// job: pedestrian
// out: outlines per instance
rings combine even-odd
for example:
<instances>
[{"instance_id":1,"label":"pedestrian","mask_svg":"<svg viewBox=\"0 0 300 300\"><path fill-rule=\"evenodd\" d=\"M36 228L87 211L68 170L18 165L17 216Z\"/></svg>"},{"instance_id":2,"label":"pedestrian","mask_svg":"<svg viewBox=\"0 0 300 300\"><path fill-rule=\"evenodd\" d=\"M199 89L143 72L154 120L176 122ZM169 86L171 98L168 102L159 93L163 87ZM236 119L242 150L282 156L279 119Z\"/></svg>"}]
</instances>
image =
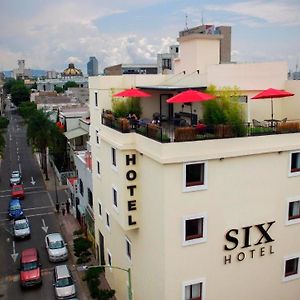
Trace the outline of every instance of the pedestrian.
<instances>
[{"instance_id":1,"label":"pedestrian","mask_svg":"<svg viewBox=\"0 0 300 300\"><path fill-rule=\"evenodd\" d=\"M70 212L70 203L68 199L66 202L66 210L69 215Z\"/></svg>"},{"instance_id":2,"label":"pedestrian","mask_svg":"<svg viewBox=\"0 0 300 300\"><path fill-rule=\"evenodd\" d=\"M65 204L64 202L62 205L62 215L65 216L66 211Z\"/></svg>"},{"instance_id":3,"label":"pedestrian","mask_svg":"<svg viewBox=\"0 0 300 300\"><path fill-rule=\"evenodd\" d=\"M59 213L60 206L58 201L57 203L56 201L56 206L55 204L56 208L56 212Z\"/></svg>"}]
</instances>

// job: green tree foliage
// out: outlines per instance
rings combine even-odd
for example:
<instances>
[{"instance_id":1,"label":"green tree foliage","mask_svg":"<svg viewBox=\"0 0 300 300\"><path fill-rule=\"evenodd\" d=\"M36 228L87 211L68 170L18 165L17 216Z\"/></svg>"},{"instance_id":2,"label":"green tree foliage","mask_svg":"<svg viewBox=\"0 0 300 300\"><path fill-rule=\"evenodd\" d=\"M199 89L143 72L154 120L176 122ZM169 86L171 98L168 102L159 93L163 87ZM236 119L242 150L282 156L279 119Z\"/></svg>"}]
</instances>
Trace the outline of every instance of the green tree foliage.
<instances>
[{"instance_id":1,"label":"green tree foliage","mask_svg":"<svg viewBox=\"0 0 300 300\"><path fill-rule=\"evenodd\" d=\"M225 87L219 90L213 85L208 88L207 92L216 96L216 99L204 102L203 104L204 110L203 118L205 123L209 125L216 125L220 124L231 125L238 136L242 136L246 134L245 121L245 113L242 105L239 101L240 93L239 89L236 87Z\"/></svg>"},{"instance_id":2,"label":"green tree foliage","mask_svg":"<svg viewBox=\"0 0 300 300\"><path fill-rule=\"evenodd\" d=\"M5 145L5 141L4 134L5 130L7 127L9 123L9 120L5 117L0 116L0 156L2 159Z\"/></svg>"},{"instance_id":3,"label":"green tree foliage","mask_svg":"<svg viewBox=\"0 0 300 300\"><path fill-rule=\"evenodd\" d=\"M13 103L17 106L19 106L22 102L29 101L30 99L30 90L26 87L22 81L16 81L11 87L11 98Z\"/></svg>"},{"instance_id":4,"label":"green tree foliage","mask_svg":"<svg viewBox=\"0 0 300 300\"><path fill-rule=\"evenodd\" d=\"M64 91L65 90L61 87L57 86L53 89L58 93L63 93Z\"/></svg>"},{"instance_id":5,"label":"green tree foliage","mask_svg":"<svg viewBox=\"0 0 300 300\"><path fill-rule=\"evenodd\" d=\"M18 110L19 114L27 121L28 119L36 113L37 109L37 107L35 103L33 102L23 102L19 105Z\"/></svg>"},{"instance_id":6,"label":"green tree foliage","mask_svg":"<svg viewBox=\"0 0 300 300\"><path fill-rule=\"evenodd\" d=\"M9 121L6 117L0 116L0 130L5 129L6 129L9 123Z\"/></svg>"},{"instance_id":7,"label":"green tree foliage","mask_svg":"<svg viewBox=\"0 0 300 300\"><path fill-rule=\"evenodd\" d=\"M94 267L96 268L91 268L86 271L84 279L87 283L90 293L91 297L95 299L103 300L107 300L112 298L115 294L115 290L107 290L99 289L100 281L99 276L100 278L100 274L105 270L101 267Z\"/></svg>"},{"instance_id":8,"label":"green tree foliage","mask_svg":"<svg viewBox=\"0 0 300 300\"><path fill-rule=\"evenodd\" d=\"M79 86L76 82L72 81L69 81L65 83L64 86L64 90L67 90L70 86L70 88L73 87L79 87Z\"/></svg>"},{"instance_id":9,"label":"green tree foliage","mask_svg":"<svg viewBox=\"0 0 300 300\"><path fill-rule=\"evenodd\" d=\"M36 112L28 119L27 134L28 139L34 147L41 155L41 159L40 157L41 163L42 169L43 169L47 180L48 178L47 161L46 152L47 148L51 143L53 139L53 135L56 131L56 126L48 117L48 115L41 110L36 110Z\"/></svg>"},{"instance_id":10,"label":"green tree foliage","mask_svg":"<svg viewBox=\"0 0 300 300\"><path fill-rule=\"evenodd\" d=\"M22 81L18 81L12 78L10 78L6 80L3 87L4 91L6 94L10 94L11 93L11 89L13 85L20 83L22 83Z\"/></svg>"},{"instance_id":11,"label":"green tree foliage","mask_svg":"<svg viewBox=\"0 0 300 300\"><path fill-rule=\"evenodd\" d=\"M112 110L116 118L125 118L127 117L129 113L134 114L139 118L141 115L142 111L139 98L129 98L125 100L123 99L118 98L112 100Z\"/></svg>"}]
</instances>

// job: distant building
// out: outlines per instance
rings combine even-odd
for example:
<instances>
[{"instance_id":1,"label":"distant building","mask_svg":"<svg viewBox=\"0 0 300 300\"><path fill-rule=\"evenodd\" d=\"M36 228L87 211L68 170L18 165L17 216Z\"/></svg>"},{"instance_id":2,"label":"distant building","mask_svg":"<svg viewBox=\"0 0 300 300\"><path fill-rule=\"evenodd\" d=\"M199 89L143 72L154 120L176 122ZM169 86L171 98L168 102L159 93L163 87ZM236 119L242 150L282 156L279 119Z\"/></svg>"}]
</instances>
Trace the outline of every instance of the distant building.
<instances>
[{"instance_id":1,"label":"distant building","mask_svg":"<svg viewBox=\"0 0 300 300\"><path fill-rule=\"evenodd\" d=\"M169 53L165 53L159 54L158 53L157 58L158 74L166 74L173 73L174 69L173 70L174 64L174 59L178 57L179 49L179 45L173 45L169 47Z\"/></svg>"},{"instance_id":2,"label":"distant building","mask_svg":"<svg viewBox=\"0 0 300 300\"><path fill-rule=\"evenodd\" d=\"M18 60L18 68L13 70L13 77L16 79L21 79L30 78L31 76L31 70L29 69L25 69L25 60Z\"/></svg>"},{"instance_id":3,"label":"distant building","mask_svg":"<svg viewBox=\"0 0 300 300\"><path fill-rule=\"evenodd\" d=\"M74 67L76 66L72 63L71 63L67 66L69 67L65 69L62 74L63 77L78 77L76 76L82 77L83 75L81 70Z\"/></svg>"},{"instance_id":4,"label":"distant building","mask_svg":"<svg viewBox=\"0 0 300 300\"><path fill-rule=\"evenodd\" d=\"M111 66L104 69L104 75L113 75L132 74L156 74L158 73L158 69L156 64L120 64L112 66Z\"/></svg>"},{"instance_id":5,"label":"distant building","mask_svg":"<svg viewBox=\"0 0 300 300\"><path fill-rule=\"evenodd\" d=\"M47 71L46 76L47 79L56 79L58 77L58 73L57 72L52 70L53 71Z\"/></svg>"},{"instance_id":6,"label":"distant building","mask_svg":"<svg viewBox=\"0 0 300 300\"><path fill-rule=\"evenodd\" d=\"M98 60L94 56L89 58L89 62L87 64L87 72L88 76L97 76L98 74Z\"/></svg>"}]
</instances>

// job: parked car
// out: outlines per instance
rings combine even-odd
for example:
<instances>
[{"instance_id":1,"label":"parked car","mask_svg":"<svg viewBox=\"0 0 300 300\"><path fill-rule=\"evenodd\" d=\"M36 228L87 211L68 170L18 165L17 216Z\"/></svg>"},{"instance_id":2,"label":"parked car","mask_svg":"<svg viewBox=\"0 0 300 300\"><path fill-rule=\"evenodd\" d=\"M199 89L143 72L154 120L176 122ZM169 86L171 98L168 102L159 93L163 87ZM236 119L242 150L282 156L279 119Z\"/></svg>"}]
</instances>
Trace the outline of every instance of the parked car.
<instances>
[{"instance_id":1,"label":"parked car","mask_svg":"<svg viewBox=\"0 0 300 300\"><path fill-rule=\"evenodd\" d=\"M16 185L23 183L22 182L22 176L20 171L14 171L11 173L10 182L10 186L17 184Z\"/></svg>"},{"instance_id":2,"label":"parked car","mask_svg":"<svg viewBox=\"0 0 300 300\"><path fill-rule=\"evenodd\" d=\"M12 198L24 199L25 195L24 189L22 184L16 184L18 185L13 185L11 190L11 194Z\"/></svg>"},{"instance_id":3,"label":"parked car","mask_svg":"<svg viewBox=\"0 0 300 300\"><path fill-rule=\"evenodd\" d=\"M63 239L60 233L53 233L45 236L45 242L46 248L48 255L49 261L54 262L66 260L68 259L68 251L66 247L66 244Z\"/></svg>"},{"instance_id":4,"label":"parked car","mask_svg":"<svg viewBox=\"0 0 300 300\"><path fill-rule=\"evenodd\" d=\"M14 219L22 217L24 214L24 213L21 206L20 201L19 199L11 199L9 203L8 214L8 215L10 219Z\"/></svg>"},{"instance_id":5,"label":"parked car","mask_svg":"<svg viewBox=\"0 0 300 300\"><path fill-rule=\"evenodd\" d=\"M55 293L56 299L68 299L72 298L76 296L76 290L74 282L71 274L67 266L68 265L59 265L54 268L54 283Z\"/></svg>"},{"instance_id":6,"label":"parked car","mask_svg":"<svg viewBox=\"0 0 300 300\"><path fill-rule=\"evenodd\" d=\"M30 238L31 234L30 225L28 219L25 217L20 217L22 218L18 218L13 221L13 233L15 238L26 238L26 237Z\"/></svg>"},{"instance_id":7,"label":"parked car","mask_svg":"<svg viewBox=\"0 0 300 300\"><path fill-rule=\"evenodd\" d=\"M41 265L39 261L39 257L38 250L35 248L30 248L22 251L20 258L20 283L22 287L28 287L37 285L42 284Z\"/></svg>"}]
</instances>

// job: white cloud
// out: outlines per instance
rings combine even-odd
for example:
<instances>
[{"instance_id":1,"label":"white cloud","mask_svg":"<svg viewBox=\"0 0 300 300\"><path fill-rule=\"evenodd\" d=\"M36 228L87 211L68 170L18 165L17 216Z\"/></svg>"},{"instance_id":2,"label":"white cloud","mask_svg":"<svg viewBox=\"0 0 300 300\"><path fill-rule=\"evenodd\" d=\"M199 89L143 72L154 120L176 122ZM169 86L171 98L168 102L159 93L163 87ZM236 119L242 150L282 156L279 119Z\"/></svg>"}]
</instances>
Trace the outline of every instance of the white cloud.
<instances>
[{"instance_id":1,"label":"white cloud","mask_svg":"<svg viewBox=\"0 0 300 300\"><path fill-rule=\"evenodd\" d=\"M276 1L258 0L250 1L234 3L223 5L207 5L206 8L207 10L218 11L224 11L262 20L270 24L277 24L291 26L296 26L300 25L300 2L288 1ZM259 24L254 21L249 20L244 22L248 22L248 25L252 25L256 26Z\"/></svg>"}]
</instances>

